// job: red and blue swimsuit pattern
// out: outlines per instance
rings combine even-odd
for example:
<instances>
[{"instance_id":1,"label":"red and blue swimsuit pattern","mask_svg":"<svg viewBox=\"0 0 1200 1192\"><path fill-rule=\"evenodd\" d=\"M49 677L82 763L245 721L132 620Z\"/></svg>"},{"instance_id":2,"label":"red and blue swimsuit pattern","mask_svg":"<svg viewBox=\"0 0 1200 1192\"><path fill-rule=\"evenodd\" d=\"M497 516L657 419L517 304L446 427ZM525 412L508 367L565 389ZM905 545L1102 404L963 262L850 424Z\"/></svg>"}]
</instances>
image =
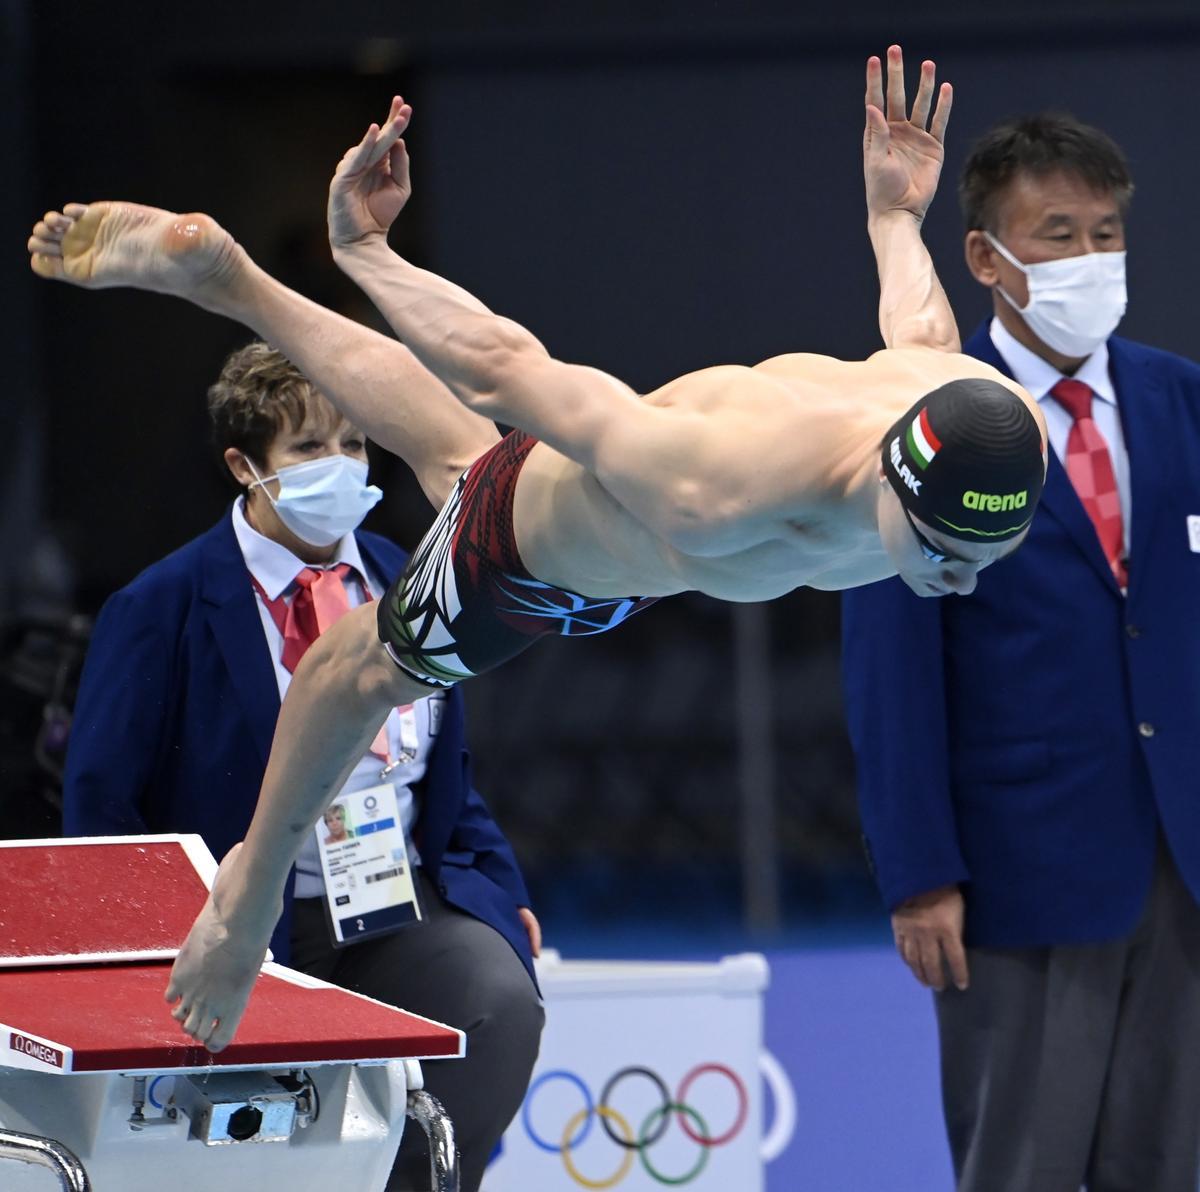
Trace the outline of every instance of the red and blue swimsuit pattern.
<instances>
[{"instance_id":1,"label":"red and blue swimsuit pattern","mask_svg":"<svg viewBox=\"0 0 1200 1192\"><path fill-rule=\"evenodd\" d=\"M513 497L520 468L537 441L523 432L513 431L471 465L461 477L433 525L378 606L379 637L398 666L427 686L442 688L494 668L545 635L576 636L607 632L658 598L592 598L547 584L531 575L520 560L513 529Z\"/></svg>"}]
</instances>

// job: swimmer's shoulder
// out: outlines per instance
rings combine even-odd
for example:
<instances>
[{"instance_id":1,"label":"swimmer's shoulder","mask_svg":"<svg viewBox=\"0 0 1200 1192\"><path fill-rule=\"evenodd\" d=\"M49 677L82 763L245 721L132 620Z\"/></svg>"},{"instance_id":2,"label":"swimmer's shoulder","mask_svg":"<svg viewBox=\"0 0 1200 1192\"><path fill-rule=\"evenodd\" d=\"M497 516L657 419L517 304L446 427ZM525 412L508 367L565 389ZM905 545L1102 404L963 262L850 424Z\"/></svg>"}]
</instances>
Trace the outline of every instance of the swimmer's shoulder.
<instances>
[{"instance_id":1,"label":"swimmer's shoulder","mask_svg":"<svg viewBox=\"0 0 1200 1192\"><path fill-rule=\"evenodd\" d=\"M793 352L768 358L753 366L753 371L760 374L771 375L783 374L790 377L810 370L842 365L846 363L834 357L817 353Z\"/></svg>"},{"instance_id":2,"label":"swimmer's shoulder","mask_svg":"<svg viewBox=\"0 0 1200 1192\"><path fill-rule=\"evenodd\" d=\"M873 354L865 363L876 368L901 370L926 377L931 382L930 387L961 379L986 379L1003 385L1018 395L1028 397L1027 393L1018 383L995 367L970 355L959 352L949 352L923 347L904 347L906 348L883 349Z\"/></svg>"},{"instance_id":3,"label":"swimmer's shoulder","mask_svg":"<svg viewBox=\"0 0 1200 1192\"><path fill-rule=\"evenodd\" d=\"M845 361L835 357L816 353L796 352L768 358L753 366L751 371L760 379L780 383L794 390L798 386L837 387L847 382L852 373L863 368L863 361Z\"/></svg>"},{"instance_id":4,"label":"swimmer's shoulder","mask_svg":"<svg viewBox=\"0 0 1200 1192\"><path fill-rule=\"evenodd\" d=\"M675 406L683 408L721 404L735 398L740 403L755 395L776 387L776 383L766 376L759 374L755 368L739 364L722 364L708 367L685 374L644 395L643 400L648 404L664 408Z\"/></svg>"},{"instance_id":5,"label":"swimmer's shoulder","mask_svg":"<svg viewBox=\"0 0 1200 1192\"><path fill-rule=\"evenodd\" d=\"M992 381L1003 386L1019 397L1030 411L1041 429L1044 438L1046 434L1044 418L1036 400L1017 382L992 365L964 353L952 353L924 347L908 347L895 349L884 349L872 355L865 363L885 377L890 373L898 380L902 377L906 384L913 386L919 395L921 391L928 392L942 385L956 380L979 379Z\"/></svg>"},{"instance_id":6,"label":"swimmer's shoulder","mask_svg":"<svg viewBox=\"0 0 1200 1192\"><path fill-rule=\"evenodd\" d=\"M970 356L923 347L882 348L863 360L846 360L814 353L791 353L770 358L753 367L755 373L788 381L801 381L847 380L865 373L911 377L916 381L927 380L930 388L955 379L974 377L996 380L1012 388L1014 383L993 367Z\"/></svg>"},{"instance_id":7,"label":"swimmer's shoulder","mask_svg":"<svg viewBox=\"0 0 1200 1192\"><path fill-rule=\"evenodd\" d=\"M926 372L934 372L954 378L977 377L991 379L1007 379L997 369L983 361L961 352L952 352L921 346L908 346L897 348L882 348L867 358L865 364L878 367L905 367Z\"/></svg>"}]
</instances>

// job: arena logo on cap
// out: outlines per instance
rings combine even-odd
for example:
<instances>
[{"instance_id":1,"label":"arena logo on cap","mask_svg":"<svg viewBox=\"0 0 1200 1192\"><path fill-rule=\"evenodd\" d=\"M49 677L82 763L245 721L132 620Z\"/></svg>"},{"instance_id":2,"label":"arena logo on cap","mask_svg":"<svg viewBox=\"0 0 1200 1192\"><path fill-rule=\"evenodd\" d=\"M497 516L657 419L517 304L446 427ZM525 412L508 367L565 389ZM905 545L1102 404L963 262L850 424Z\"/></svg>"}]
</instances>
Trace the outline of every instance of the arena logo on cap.
<instances>
[{"instance_id":1,"label":"arena logo on cap","mask_svg":"<svg viewBox=\"0 0 1200 1192\"><path fill-rule=\"evenodd\" d=\"M923 470L928 467L943 445L934 433L929 421L927 410L924 407L910 425L906 434L907 445L917 464Z\"/></svg>"},{"instance_id":2,"label":"arena logo on cap","mask_svg":"<svg viewBox=\"0 0 1200 1192\"><path fill-rule=\"evenodd\" d=\"M1009 511L1026 507L1028 499L1027 489L1015 493L991 494L968 490L963 494L962 503L968 509L991 512Z\"/></svg>"}]
</instances>

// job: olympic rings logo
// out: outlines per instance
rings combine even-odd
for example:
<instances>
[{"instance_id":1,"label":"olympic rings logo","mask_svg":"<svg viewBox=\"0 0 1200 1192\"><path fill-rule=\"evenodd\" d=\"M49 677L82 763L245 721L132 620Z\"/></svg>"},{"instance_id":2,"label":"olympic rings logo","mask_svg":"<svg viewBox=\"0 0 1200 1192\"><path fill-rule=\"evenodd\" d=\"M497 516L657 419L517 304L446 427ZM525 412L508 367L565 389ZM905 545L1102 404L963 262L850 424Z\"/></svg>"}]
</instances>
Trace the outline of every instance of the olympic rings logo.
<instances>
[{"instance_id":1,"label":"olympic rings logo","mask_svg":"<svg viewBox=\"0 0 1200 1192\"><path fill-rule=\"evenodd\" d=\"M609 1189L621 1182L630 1172L636 1157L649 1176L663 1185L678 1186L690 1183L702 1173L714 1148L728 1144L743 1131L750 1110L747 1088L738 1074L726 1065L711 1062L698 1064L685 1074L673 1094L659 1074L645 1066L627 1066L617 1071L605 1082L598 1101L594 1101L588 1085L575 1073L562 1069L544 1072L531 1083L522 1110L522 1123L529 1138L540 1150L560 1155L567 1173L580 1186L590 1189ZM578 1089L584 1105L566 1120L558 1141L545 1139L534 1128L531 1111L534 1097L545 1084L562 1080ZM721 1075L732 1084L738 1104L732 1123L715 1134L706 1119L685 1099L697 1079L707 1074ZM585 1176L577 1167L573 1153L590 1134L596 1120L609 1140L623 1152L615 1171L601 1179ZM655 1166L646 1153L665 1136L673 1119L686 1136L700 1147L692 1167L680 1174L667 1174ZM610 1103L619 1084L632 1077L652 1083L661 1103L654 1107L635 1131L629 1120Z\"/></svg>"}]
</instances>

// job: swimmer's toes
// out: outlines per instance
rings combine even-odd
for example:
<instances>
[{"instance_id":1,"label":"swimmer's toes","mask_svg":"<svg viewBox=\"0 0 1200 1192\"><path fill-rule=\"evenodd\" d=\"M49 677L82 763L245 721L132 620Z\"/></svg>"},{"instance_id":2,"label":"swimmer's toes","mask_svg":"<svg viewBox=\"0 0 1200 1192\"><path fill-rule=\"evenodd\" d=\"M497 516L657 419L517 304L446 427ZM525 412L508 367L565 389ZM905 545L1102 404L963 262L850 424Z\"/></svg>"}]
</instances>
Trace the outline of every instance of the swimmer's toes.
<instances>
[{"instance_id":1,"label":"swimmer's toes","mask_svg":"<svg viewBox=\"0 0 1200 1192\"><path fill-rule=\"evenodd\" d=\"M63 267L61 257L35 252L30 256L30 265L33 272L42 278L60 280L63 275Z\"/></svg>"},{"instance_id":2,"label":"swimmer's toes","mask_svg":"<svg viewBox=\"0 0 1200 1192\"><path fill-rule=\"evenodd\" d=\"M215 1053L224 1050L230 1043L235 1032L238 1021L235 1017L231 1025L227 1026L225 1020L217 1019L214 1024L214 1028L205 1044L209 1051Z\"/></svg>"},{"instance_id":3,"label":"swimmer's toes","mask_svg":"<svg viewBox=\"0 0 1200 1192\"><path fill-rule=\"evenodd\" d=\"M194 1004L183 1024L183 1031L202 1043L211 1029L212 1016L205 1011L204 1007Z\"/></svg>"}]
</instances>

